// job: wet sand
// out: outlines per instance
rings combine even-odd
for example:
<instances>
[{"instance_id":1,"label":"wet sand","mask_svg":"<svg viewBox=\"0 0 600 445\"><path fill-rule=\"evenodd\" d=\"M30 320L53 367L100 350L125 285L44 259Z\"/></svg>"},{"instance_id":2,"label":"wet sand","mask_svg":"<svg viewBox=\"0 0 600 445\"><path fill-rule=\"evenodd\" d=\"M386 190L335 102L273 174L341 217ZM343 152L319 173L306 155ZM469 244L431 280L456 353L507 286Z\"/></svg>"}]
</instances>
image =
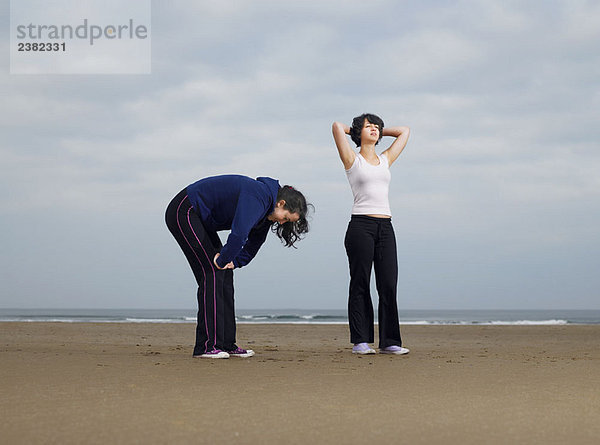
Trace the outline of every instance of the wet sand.
<instances>
[{"instance_id":1,"label":"wet sand","mask_svg":"<svg viewBox=\"0 0 600 445\"><path fill-rule=\"evenodd\" d=\"M249 359L209 360L191 358L195 326L191 324L0 323L0 404L2 444L149 443L245 443L249 444L394 443L600 443L600 326L403 326L404 345L412 350L407 356L352 356L346 325L238 325L238 345L256 350L257 355Z\"/></svg>"}]
</instances>

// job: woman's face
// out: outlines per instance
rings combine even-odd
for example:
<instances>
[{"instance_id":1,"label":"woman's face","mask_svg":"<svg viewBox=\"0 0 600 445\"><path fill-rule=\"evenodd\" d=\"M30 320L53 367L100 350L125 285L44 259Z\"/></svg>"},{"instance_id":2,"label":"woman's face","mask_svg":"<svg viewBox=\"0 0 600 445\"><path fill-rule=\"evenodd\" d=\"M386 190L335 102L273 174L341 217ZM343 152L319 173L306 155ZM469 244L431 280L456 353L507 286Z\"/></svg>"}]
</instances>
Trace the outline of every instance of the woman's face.
<instances>
[{"instance_id":1,"label":"woman's face","mask_svg":"<svg viewBox=\"0 0 600 445\"><path fill-rule=\"evenodd\" d=\"M380 130L377 124L370 123L367 119L365 119L361 133L361 142L366 143L375 143L379 140L379 136Z\"/></svg>"},{"instance_id":2,"label":"woman's face","mask_svg":"<svg viewBox=\"0 0 600 445\"><path fill-rule=\"evenodd\" d=\"M290 213L290 211L284 208L285 204L285 200L280 200L276 205L273 213L268 216L268 220L280 223L278 224L283 224L287 222L297 222L300 217L298 213Z\"/></svg>"}]
</instances>

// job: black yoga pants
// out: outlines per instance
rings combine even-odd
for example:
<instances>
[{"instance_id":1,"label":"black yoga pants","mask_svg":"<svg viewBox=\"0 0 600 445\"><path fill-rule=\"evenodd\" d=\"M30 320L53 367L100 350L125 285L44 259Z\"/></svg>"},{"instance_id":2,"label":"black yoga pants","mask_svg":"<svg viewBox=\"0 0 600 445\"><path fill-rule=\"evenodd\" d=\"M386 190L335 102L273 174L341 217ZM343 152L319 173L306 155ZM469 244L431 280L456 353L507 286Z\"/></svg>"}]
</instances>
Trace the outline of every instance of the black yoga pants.
<instances>
[{"instance_id":1,"label":"black yoga pants","mask_svg":"<svg viewBox=\"0 0 600 445\"><path fill-rule=\"evenodd\" d=\"M394 345L402 346L401 340L397 304L397 289L398 269L396 241L391 219L387 218L378 218L360 215L352 215L345 237L345 246L349 262L350 276L348 311L351 340L354 344L363 342L370 343L374 342L374 314L370 291L371 270L374 265L377 292L379 297L378 313L379 331L379 347L383 348Z\"/></svg>"}]
</instances>

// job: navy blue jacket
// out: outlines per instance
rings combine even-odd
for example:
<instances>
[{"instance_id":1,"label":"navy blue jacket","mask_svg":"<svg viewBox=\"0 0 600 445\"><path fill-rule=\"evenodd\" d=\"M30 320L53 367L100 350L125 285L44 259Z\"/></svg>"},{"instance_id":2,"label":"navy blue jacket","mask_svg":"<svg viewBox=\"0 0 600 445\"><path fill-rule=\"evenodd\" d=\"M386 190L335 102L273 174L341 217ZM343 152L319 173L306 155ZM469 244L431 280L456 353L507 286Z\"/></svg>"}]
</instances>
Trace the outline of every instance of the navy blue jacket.
<instances>
[{"instance_id":1,"label":"navy blue jacket","mask_svg":"<svg viewBox=\"0 0 600 445\"><path fill-rule=\"evenodd\" d=\"M202 179L190 185L186 189L190 200L194 209L200 216L206 229L210 231L231 230L226 243L221 250L217 263L221 267L232 261L236 268L244 266L252 260L264 242L272 223L267 218L274 210L280 185L277 180L266 177L261 177L254 179L239 175L221 175Z\"/></svg>"}]
</instances>

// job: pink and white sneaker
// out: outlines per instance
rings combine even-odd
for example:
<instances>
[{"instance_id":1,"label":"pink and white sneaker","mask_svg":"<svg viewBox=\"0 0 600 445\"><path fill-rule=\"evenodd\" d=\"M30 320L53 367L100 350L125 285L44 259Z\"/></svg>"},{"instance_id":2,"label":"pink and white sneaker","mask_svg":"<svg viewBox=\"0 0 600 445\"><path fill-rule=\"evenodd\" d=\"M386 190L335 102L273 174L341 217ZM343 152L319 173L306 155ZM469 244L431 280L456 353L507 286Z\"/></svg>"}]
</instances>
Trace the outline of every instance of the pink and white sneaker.
<instances>
[{"instance_id":1,"label":"pink and white sneaker","mask_svg":"<svg viewBox=\"0 0 600 445\"><path fill-rule=\"evenodd\" d=\"M231 357L235 357L246 358L254 356L255 354L253 350L246 350L242 348L238 347L234 350L228 352L230 356Z\"/></svg>"},{"instance_id":2,"label":"pink and white sneaker","mask_svg":"<svg viewBox=\"0 0 600 445\"><path fill-rule=\"evenodd\" d=\"M223 359L227 359L231 356L230 355L229 353L218 349L213 349L213 350L200 355L196 355L193 357L198 358L204 358Z\"/></svg>"}]
</instances>

